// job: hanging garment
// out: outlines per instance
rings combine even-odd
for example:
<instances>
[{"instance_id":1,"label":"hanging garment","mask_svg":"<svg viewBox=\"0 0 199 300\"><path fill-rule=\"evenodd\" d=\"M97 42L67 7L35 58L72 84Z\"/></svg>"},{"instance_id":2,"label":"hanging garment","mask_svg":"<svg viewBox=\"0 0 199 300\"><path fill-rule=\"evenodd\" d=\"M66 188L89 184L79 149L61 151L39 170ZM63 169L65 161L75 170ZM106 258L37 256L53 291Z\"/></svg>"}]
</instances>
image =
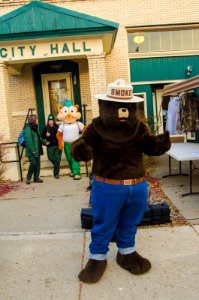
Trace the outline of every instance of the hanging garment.
<instances>
[{"instance_id":1,"label":"hanging garment","mask_svg":"<svg viewBox=\"0 0 199 300\"><path fill-rule=\"evenodd\" d=\"M179 97L171 97L168 106L168 111L166 125L166 129L171 135L175 135L177 130L177 124L179 108Z\"/></svg>"},{"instance_id":2,"label":"hanging garment","mask_svg":"<svg viewBox=\"0 0 199 300\"><path fill-rule=\"evenodd\" d=\"M199 96L195 93L191 92L193 93L185 92L187 93L181 93L179 99L180 122L180 130L184 131L185 132L192 132L199 131Z\"/></svg>"}]
</instances>

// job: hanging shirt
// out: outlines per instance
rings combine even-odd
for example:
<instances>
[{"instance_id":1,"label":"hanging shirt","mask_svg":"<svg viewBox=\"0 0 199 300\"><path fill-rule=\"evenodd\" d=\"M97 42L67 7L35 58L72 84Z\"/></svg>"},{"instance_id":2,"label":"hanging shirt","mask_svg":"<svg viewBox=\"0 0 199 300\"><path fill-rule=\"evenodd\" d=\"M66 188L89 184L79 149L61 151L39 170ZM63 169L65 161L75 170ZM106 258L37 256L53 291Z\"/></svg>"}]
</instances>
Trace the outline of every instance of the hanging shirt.
<instances>
[{"instance_id":1,"label":"hanging shirt","mask_svg":"<svg viewBox=\"0 0 199 300\"><path fill-rule=\"evenodd\" d=\"M179 102L180 104L180 127L184 132L193 131L191 132L198 131L199 131L199 97L196 93L192 92L185 92L180 94Z\"/></svg>"},{"instance_id":2,"label":"hanging shirt","mask_svg":"<svg viewBox=\"0 0 199 300\"><path fill-rule=\"evenodd\" d=\"M166 125L166 130L168 130L171 135L172 135L176 134L177 122L178 118L179 106L179 97L171 97L168 106L168 111Z\"/></svg>"}]
</instances>

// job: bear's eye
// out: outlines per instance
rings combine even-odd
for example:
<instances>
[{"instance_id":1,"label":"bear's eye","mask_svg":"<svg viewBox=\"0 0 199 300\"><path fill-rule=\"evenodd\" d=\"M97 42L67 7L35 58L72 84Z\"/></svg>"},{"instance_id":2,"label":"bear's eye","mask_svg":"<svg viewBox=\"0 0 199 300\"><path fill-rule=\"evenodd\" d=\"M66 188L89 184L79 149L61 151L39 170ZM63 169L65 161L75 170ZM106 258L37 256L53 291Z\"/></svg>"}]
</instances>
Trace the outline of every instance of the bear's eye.
<instances>
[{"instance_id":1,"label":"bear's eye","mask_svg":"<svg viewBox=\"0 0 199 300\"><path fill-rule=\"evenodd\" d=\"M115 103L117 104L113 107L117 107L115 108L119 109L121 108L121 104L119 103Z\"/></svg>"}]
</instances>

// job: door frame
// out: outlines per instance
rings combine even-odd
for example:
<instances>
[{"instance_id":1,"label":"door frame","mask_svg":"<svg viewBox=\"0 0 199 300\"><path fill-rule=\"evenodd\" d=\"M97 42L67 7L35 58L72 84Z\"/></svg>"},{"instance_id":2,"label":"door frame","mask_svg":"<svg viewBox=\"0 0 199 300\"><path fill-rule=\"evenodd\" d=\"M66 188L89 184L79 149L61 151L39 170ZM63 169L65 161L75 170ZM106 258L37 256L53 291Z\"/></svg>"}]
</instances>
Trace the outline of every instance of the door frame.
<instances>
[{"instance_id":1,"label":"door frame","mask_svg":"<svg viewBox=\"0 0 199 300\"><path fill-rule=\"evenodd\" d=\"M71 60L60 60L56 61L52 61L44 62L34 67L33 70L34 80L37 109L39 128L39 129L41 133L45 125L45 117L44 100L42 86L42 78L41 78L43 74L56 74L57 72L62 73L72 72L71 73L71 77L74 99L74 104L78 104L79 106L79 110L82 114L81 96L80 91L79 69L78 63Z\"/></svg>"},{"instance_id":2,"label":"door frame","mask_svg":"<svg viewBox=\"0 0 199 300\"><path fill-rule=\"evenodd\" d=\"M163 89L161 88L157 88L159 89L155 89L153 99L153 104L154 120L154 124L156 124L157 133L160 134L164 132L163 123L162 106L162 99Z\"/></svg>"},{"instance_id":3,"label":"door frame","mask_svg":"<svg viewBox=\"0 0 199 300\"><path fill-rule=\"evenodd\" d=\"M148 114L147 111L147 97L146 92L135 92L137 93L133 93L133 95L140 97L144 99L144 101L140 103L143 103L144 109L144 114L146 119Z\"/></svg>"},{"instance_id":4,"label":"door frame","mask_svg":"<svg viewBox=\"0 0 199 300\"><path fill-rule=\"evenodd\" d=\"M51 113L50 108L50 101L48 85L48 81L53 80L57 80L66 79L67 82L67 89L69 93L69 95L68 99L71 99L74 103L74 96L72 82L72 73L70 72L64 72L62 73L44 74L41 75L42 83L43 98L44 104L44 108L45 122L47 122L48 115ZM68 88L69 85L70 88ZM56 117L55 115L54 117Z\"/></svg>"}]
</instances>

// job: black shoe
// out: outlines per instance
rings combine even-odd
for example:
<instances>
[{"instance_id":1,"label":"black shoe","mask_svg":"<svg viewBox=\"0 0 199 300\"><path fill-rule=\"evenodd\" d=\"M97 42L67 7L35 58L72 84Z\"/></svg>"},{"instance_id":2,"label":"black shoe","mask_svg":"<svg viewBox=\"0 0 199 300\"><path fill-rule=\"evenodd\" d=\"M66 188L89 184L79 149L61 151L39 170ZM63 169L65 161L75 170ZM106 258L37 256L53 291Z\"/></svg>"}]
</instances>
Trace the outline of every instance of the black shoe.
<instances>
[{"instance_id":1,"label":"black shoe","mask_svg":"<svg viewBox=\"0 0 199 300\"><path fill-rule=\"evenodd\" d=\"M34 179L34 182L38 183L42 183L43 181L43 180L39 178L35 178L37 179Z\"/></svg>"},{"instance_id":2,"label":"black shoe","mask_svg":"<svg viewBox=\"0 0 199 300\"><path fill-rule=\"evenodd\" d=\"M26 179L26 184L30 184L32 182L30 180Z\"/></svg>"},{"instance_id":3,"label":"black shoe","mask_svg":"<svg viewBox=\"0 0 199 300\"><path fill-rule=\"evenodd\" d=\"M55 175L54 177L55 179L59 179L59 175Z\"/></svg>"}]
</instances>

